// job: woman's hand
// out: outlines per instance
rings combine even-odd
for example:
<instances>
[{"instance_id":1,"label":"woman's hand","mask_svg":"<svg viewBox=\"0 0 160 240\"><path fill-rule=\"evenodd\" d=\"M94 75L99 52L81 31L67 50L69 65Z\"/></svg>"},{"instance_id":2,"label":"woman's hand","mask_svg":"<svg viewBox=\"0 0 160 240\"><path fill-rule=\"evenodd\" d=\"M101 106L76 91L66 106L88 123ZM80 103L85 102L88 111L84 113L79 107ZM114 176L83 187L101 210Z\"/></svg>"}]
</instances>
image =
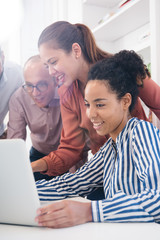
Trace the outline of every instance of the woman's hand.
<instances>
[{"instance_id":1,"label":"woman's hand","mask_svg":"<svg viewBox=\"0 0 160 240\"><path fill-rule=\"evenodd\" d=\"M46 161L42 159L38 159L40 160L37 160L31 163L32 171L35 172L44 172L48 170L48 167Z\"/></svg>"},{"instance_id":2,"label":"woman's hand","mask_svg":"<svg viewBox=\"0 0 160 240\"><path fill-rule=\"evenodd\" d=\"M82 202L75 200L61 200L63 201L58 201L51 204L38 209L37 213L38 215L35 220L38 222L39 226L54 228L70 227L72 226L81 224L92 221L91 201L83 202Z\"/></svg>"}]
</instances>

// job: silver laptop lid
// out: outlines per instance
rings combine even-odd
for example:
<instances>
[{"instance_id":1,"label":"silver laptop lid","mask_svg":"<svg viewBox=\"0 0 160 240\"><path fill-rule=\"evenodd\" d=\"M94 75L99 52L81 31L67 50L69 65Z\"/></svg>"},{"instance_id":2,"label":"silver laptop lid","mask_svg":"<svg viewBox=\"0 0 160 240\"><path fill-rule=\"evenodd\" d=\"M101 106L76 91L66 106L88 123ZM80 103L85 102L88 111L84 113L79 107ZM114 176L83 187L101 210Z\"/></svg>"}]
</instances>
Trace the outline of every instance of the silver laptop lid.
<instances>
[{"instance_id":1,"label":"silver laptop lid","mask_svg":"<svg viewBox=\"0 0 160 240\"><path fill-rule=\"evenodd\" d=\"M26 225L38 225L34 220L36 215L36 211L40 206L40 204L35 184L34 176L33 175L30 162L28 153L26 147L26 145L24 141L20 139L8 139L4 140L0 140L0 223L4 223Z\"/></svg>"}]
</instances>

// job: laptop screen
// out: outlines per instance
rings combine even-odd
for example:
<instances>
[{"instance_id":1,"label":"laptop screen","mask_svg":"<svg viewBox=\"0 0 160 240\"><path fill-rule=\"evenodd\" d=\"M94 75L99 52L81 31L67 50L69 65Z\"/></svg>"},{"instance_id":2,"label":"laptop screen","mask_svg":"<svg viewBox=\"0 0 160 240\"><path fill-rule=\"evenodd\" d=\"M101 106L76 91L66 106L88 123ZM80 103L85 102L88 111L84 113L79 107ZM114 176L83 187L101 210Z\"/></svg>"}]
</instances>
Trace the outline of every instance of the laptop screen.
<instances>
[{"instance_id":1,"label":"laptop screen","mask_svg":"<svg viewBox=\"0 0 160 240\"><path fill-rule=\"evenodd\" d=\"M25 142L21 139L6 139L4 140L0 140L0 167L1 171L0 178L0 191L1 195L0 200L0 223L4 223L26 225L38 225L34 220L36 215L36 211L40 206L40 204L37 192L34 178L29 158L29 154L28 154Z\"/></svg>"}]
</instances>

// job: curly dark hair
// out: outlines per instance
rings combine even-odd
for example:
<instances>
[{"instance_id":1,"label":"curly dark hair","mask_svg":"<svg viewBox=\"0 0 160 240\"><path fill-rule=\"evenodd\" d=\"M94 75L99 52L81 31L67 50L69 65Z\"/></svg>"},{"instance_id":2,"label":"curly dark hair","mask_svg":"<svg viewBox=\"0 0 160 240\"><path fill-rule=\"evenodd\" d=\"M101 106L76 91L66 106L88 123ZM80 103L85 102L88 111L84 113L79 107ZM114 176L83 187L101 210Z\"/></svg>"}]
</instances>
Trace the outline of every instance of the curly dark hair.
<instances>
[{"instance_id":1,"label":"curly dark hair","mask_svg":"<svg viewBox=\"0 0 160 240\"><path fill-rule=\"evenodd\" d=\"M93 65L88 74L88 81L91 80L100 80L104 81L105 84L109 85L110 89L116 93L118 99L121 99L126 93L130 93L132 97L132 102L129 109L131 113L137 99L138 93L138 87L137 80L140 79L143 83L143 79L146 77L146 73L143 61L140 56L133 51L131 51L123 50L109 58L104 59L100 61Z\"/></svg>"}]
</instances>

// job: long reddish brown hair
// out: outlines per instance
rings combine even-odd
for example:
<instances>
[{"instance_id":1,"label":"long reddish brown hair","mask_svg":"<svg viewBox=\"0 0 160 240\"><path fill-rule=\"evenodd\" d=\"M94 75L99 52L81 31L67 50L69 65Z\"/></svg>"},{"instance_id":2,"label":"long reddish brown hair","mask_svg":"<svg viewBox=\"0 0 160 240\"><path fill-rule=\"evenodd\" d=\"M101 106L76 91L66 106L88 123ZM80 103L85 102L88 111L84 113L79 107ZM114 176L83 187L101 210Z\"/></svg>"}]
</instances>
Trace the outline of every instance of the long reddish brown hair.
<instances>
[{"instance_id":1,"label":"long reddish brown hair","mask_svg":"<svg viewBox=\"0 0 160 240\"><path fill-rule=\"evenodd\" d=\"M52 48L57 49L62 49L66 51L68 54L72 49L72 44L77 42L80 46L82 50L83 55L87 62L92 63L94 63L98 61L111 56L111 54L102 50L97 46L93 35L91 31L86 25L77 23L78 24L72 24L68 22L64 21L59 21L50 25L43 30L39 38L38 43L38 47L40 47L40 45L44 43L48 43Z\"/></svg>"}]
</instances>

